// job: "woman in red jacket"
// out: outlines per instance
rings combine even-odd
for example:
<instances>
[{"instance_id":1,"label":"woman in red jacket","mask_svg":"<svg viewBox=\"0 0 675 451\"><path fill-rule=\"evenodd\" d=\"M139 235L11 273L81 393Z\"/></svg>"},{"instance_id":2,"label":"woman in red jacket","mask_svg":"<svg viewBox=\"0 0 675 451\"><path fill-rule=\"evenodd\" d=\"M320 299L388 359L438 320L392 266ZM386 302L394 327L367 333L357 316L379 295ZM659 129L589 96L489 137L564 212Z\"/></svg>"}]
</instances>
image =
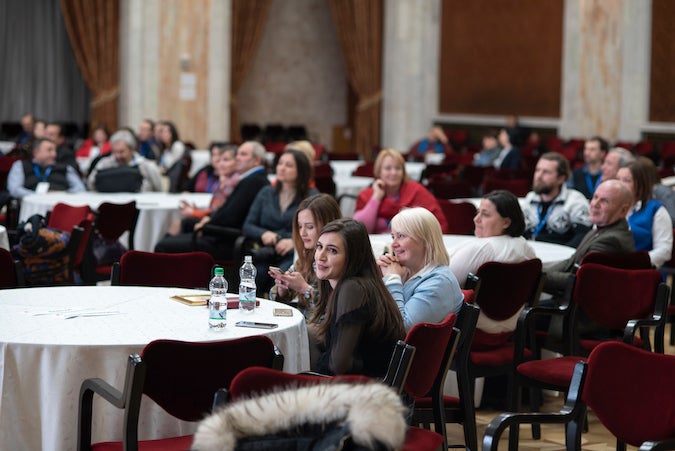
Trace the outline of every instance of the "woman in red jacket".
<instances>
[{"instance_id":1,"label":"woman in red jacket","mask_svg":"<svg viewBox=\"0 0 675 451\"><path fill-rule=\"evenodd\" d=\"M447 233L448 225L445 217L435 197L423 186L419 183L408 179L403 156L398 151L391 149L383 149L378 155L374 165L375 180L371 187L365 189L359 194L353 219L363 222L369 233L388 233L390 229L390 221L401 209L411 207L423 207L430 211L438 220L444 233Z\"/></svg>"}]
</instances>

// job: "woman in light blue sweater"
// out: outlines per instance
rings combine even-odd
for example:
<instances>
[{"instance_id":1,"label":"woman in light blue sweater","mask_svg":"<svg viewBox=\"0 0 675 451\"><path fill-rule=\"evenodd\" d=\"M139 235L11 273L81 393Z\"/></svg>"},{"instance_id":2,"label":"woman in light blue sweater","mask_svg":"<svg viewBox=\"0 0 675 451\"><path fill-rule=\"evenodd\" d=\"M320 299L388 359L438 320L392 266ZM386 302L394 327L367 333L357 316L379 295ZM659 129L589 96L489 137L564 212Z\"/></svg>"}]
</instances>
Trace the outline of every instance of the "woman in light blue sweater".
<instances>
[{"instance_id":1,"label":"woman in light blue sweater","mask_svg":"<svg viewBox=\"0 0 675 451\"><path fill-rule=\"evenodd\" d=\"M417 207L403 210L393 217L391 222L392 238L392 253L387 253L379 258L378 263L384 277L384 283L396 302L402 315L406 332L415 324L422 322L440 323L449 313L458 313L464 299L457 280L448 267L449 259L443 240L440 224L433 214L424 208Z\"/></svg>"}]
</instances>

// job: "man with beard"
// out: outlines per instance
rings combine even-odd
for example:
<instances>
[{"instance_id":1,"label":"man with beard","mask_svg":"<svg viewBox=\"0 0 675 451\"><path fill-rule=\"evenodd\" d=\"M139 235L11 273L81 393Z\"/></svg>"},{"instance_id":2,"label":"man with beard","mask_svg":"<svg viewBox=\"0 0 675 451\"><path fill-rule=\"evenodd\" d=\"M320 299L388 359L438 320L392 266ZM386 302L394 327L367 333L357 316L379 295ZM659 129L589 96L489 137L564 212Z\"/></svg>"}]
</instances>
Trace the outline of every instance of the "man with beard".
<instances>
[{"instance_id":1,"label":"man with beard","mask_svg":"<svg viewBox=\"0 0 675 451\"><path fill-rule=\"evenodd\" d=\"M589 218L589 202L584 195L575 190L567 188L565 184L570 172L569 162L560 154L555 152L549 152L542 155L537 163L533 179L533 191L528 193L522 206L526 224L525 238L544 241L576 247L591 226L591 222Z\"/></svg>"}]
</instances>

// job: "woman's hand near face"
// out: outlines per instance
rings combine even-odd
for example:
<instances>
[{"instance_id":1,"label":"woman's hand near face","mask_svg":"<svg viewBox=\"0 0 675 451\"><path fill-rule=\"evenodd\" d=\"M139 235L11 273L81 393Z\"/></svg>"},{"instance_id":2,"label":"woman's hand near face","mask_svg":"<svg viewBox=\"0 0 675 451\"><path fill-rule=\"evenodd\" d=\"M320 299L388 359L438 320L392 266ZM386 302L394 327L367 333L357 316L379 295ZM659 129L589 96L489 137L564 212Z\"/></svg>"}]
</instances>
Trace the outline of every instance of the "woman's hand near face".
<instances>
[{"instance_id":1,"label":"woman's hand near face","mask_svg":"<svg viewBox=\"0 0 675 451\"><path fill-rule=\"evenodd\" d=\"M385 194L384 183L381 179L376 179L372 186L373 190L373 198L378 199L376 200L380 201L384 198Z\"/></svg>"},{"instance_id":2,"label":"woman's hand near face","mask_svg":"<svg viewBox=\"0 0 675 451\"><path fill-rule=\"evenodd\" d=\"M398 261L398 259L396 256L389 254L385 254L378 259L377 263L383 275L384 276L392 274L396 274L400 276L403 276L406 270Z\"/></svg>"},{"instance_id":3,"label":"woman's hand near face","mask_svg":"<svg viewBox=\"0 0 675 451\"><path fill-rule=\"evenodd\" d=\"M275 252L279 255L283 256L285 255L293 249L293 242L290 238L286 238L278 241L275 246Z\"/></svg>"},{"instance_id":4,"label":"woman's hand near face","mask_svg":"<svg viewBox=\"0 0 675 451\"><path fill-rule=\"evenodd\" d=\"M303 293L307 288L308 284L300 273L296 271L288 273L284 273L275 277L275 281L278 280L279 282L277 285L283 286L284 288L292 290L299 293Z\"/></svg>"}]
</instances>

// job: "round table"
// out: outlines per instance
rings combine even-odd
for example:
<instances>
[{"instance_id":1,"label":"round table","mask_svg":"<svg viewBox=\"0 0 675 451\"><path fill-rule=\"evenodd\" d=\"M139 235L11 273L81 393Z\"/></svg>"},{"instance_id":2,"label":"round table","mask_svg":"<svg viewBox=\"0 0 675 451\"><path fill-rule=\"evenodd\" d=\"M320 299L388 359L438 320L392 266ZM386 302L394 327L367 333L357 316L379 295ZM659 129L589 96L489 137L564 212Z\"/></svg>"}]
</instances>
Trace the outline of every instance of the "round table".
<instances>
[{"instance_id":1,"label":"round table","mask_svg":"<svg viewBox=\"0 0 675 451\"><path fill-rule=\"evenodd\" d=\"M537 257L544 263L550 263L567 259L574 253L576 249L572 247L539 241L528 241L534 250ZM391 245L392 240L390 234L372 234L370 239L374 254L377 257L383 254L385 245ZM476 239L476 237L471 235L443 235L443 240L446 247L449 250L466 241Z\"/></svg>"},{"instance_id":2,"label":"round table","mask_svg":"<svg viewBox=\"0 0 675 451\"><path fill-rule=\"evenodd\" d=\"M57 203L61 202L74 206L88 205L94 210L103 202L122 204L136 200L136 205L139 210L139 214L134 237L134 246L136 250L147 251L153 251L156 243L164 236L173 220L180 219L179 204L181 200L196 204L199 208L207 208L211 199L211 193L184 193L179 194L154 192L138 193L108 193L86 192L82 193L51 192L44 194L32 194L26 196L22 199L19 218L21 222L34 214L46 215Z\"/></svg>"},{"instance_id":3,"label":"round table","mask_svg":"<svg viewBox=\"0 0 675 451\"><path fill-rule=\"evenodd\" d=\"M170 299L173 294L196 293L192 289L116 286L0 289L0 400L0 449L64 450L76 448L78 400L80 385L85 378L99 377L121 390L123 385L128 355L140 352L147 343L160 338L190 341L214 341L263 334L271 338L285 356L284 371L299 372L309 369L308 337L303 314L292 308L293 317L273 317L273 308L289 306L266 300L260 300L260 305L251 316L242 314L236 309L228 310L228 324L224 331L211 331L208 326L208 310L203 306L189 306ZM149 439L193 433L197 424L182 422L170 416L148 398L143 399L139 424L141 439ZM123 412L103 402L94 402L93 441L122 440ZM279 327L271 330L234 327L235 322L242 320L277 323Z\"/></svg>"}]
</instances>

